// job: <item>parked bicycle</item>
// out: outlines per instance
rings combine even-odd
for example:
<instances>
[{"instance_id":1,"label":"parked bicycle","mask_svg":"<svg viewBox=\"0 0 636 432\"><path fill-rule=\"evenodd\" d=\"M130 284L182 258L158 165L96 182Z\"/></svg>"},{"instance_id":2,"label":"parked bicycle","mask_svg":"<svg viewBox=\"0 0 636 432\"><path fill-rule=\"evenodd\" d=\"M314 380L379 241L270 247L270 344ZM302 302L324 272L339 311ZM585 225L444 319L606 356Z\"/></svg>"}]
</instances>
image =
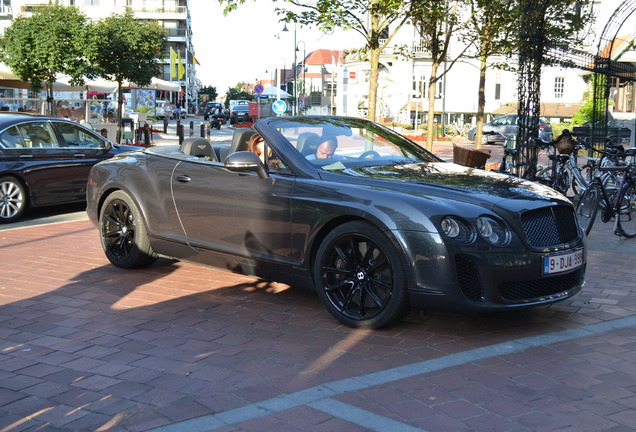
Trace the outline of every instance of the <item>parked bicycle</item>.
<instances>
[{"instance_id":1,"label":"parked bicycle","mask_svg":"<svg viewBox=\"0 0 636 432\"><path fill-rule=\"evenodd\" d=\"M586 190L589 181L582 175L577 163L576 155L578 150L586 148L584 143L577 141L566 128L561 135L555 140L551 142L542 142L541 148L549 151L548 158L551 164L547 167L538 169L536 176L536 180L541 183L551 187L566 196L572 198L579 195Z\"/></svg>"},{"instance_id":2,"label":"parked bicycle","mask_svg":"<svg viewBox=\"0 0 636 432\"><path fill-rule=\"evenodd\" d=\"M621 144L617 144L613 141L613 137L606 137L605 140L604 150L600 151L595 148L584 143L584 147L588 152L587 162L579 168L581 174L588 183L594 178L599 175L602 177L603 183L610 197L617 191L620 180L620 174L614 171L598 171L602 167L606 167L619 166L627 164L625 150ZM597 152L600 156L596 157Z\"/></svg>"},{"instance_id":3,"label":"parked bicycle","mask_svg":"<svg viewBox=\"0 0 636 432\"><path fill-rule=\"evenodd\" d=\"M581 227L585 230L586 234L590 233L599 209L601 207L601 221L605 223L614 218L615 223L614 231L616 235L630 238L636 236L636 166L632 164L613 166L599 166L597 174L589 184L576 206L576 211ZM601 174L605 172L623 173L615 193L609 192ZM625 156L630 157L636 156L636 149L632 148L625 151Z\"/></svg>"},{"instance_id":4,"label":"parked bicycle","mask_svg":"<svg viewBox=\"0 0 636 432\"><path fill-rule=\"evenodd\" d=\"M492 171L498 172L517 177L523 178L527 178L530 166L529 162L524 159L524 154L516 147L515 142L516 137L513 135L507 136L504 142L504 151L502 159L498 169Z\"/></svg>"}]
</instances>

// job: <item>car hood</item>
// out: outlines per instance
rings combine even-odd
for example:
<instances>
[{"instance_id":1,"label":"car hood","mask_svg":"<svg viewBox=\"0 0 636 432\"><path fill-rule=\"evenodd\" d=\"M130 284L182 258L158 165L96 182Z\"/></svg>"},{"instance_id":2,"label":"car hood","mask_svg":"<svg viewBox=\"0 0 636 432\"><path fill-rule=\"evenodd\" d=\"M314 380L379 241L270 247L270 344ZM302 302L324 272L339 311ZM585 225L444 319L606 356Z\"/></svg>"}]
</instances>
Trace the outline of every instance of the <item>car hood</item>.
<instances>
[{"instance_id":1,"label":"car hood","mask_svg":"<svg viewBox=\"0 0 636 432\"><path fill-rule=\"evenodd\" d=\"M510 200L516 200L523 208L522 202L535 201L560 201L569 202L565 197L552 189L536 183L503 174L465 167L451 163L440 162L352 168L331 171L324 176L326 180L332 175L339 176L339 181L350 182L391 191L417 195L434 196L464 202L469 202L491 208L505 201L511 204Z\"/></svg>"}]
</instances>

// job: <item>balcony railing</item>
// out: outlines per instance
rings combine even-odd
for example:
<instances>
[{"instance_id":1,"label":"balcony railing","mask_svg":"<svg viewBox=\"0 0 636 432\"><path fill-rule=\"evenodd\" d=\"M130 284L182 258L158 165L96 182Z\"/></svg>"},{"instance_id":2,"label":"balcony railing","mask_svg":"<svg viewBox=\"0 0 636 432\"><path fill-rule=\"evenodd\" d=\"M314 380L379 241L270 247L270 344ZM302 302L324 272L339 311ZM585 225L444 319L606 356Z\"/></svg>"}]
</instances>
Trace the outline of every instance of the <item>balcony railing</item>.
<instances>
[{"instance_id":1,"label":"balcony railing","mask_svg":"<svg viewBox=\"0 0 636 432\"><path fill-rule=\"evenodd\" d=\"M407 50L402 49L402 46L395 45L389 45L382 50L381 54L386 55L395 55L401 53L409 53L416 57L430 57L431 55L430 51L423 42L413 42ZM358 53L353 53L347 54L347 58L354 61L358 60L362 60L363 56L361 53L357 52ZM387 41L384 39L379 39L379 45L382 45Z\"/></svg>"},{"instance_id":2,"label":"balcony railing","mask_svg":"<svg viewBox=\"0 0 636 432\"><path fill-rule=\"evenodd\" d=\"M156 13L167 14L180 14L187 15L187 8L184 6L177 6L175 7L134 7L132 12L139 13L152 14Z\"/></svg>"}]
</instances>

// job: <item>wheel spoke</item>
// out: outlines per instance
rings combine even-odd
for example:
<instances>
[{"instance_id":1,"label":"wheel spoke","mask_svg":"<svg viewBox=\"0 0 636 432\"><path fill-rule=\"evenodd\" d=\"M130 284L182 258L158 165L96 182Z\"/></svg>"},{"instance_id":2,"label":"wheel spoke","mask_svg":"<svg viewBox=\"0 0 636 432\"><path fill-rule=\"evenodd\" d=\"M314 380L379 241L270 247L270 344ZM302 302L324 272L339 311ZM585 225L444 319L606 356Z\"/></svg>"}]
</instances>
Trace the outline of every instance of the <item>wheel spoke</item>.
<instances>
[{"instance_id":1,"label":"wheel spoke","mask_svg":"<svg viewBox=\"0 0 636 432\"><path fill-rule=\"evenodd\" d=\"M351 268L352 264L352 263L349 262L349 258L345 252L341 247L337 246L336 246L334 250L335 250L336 254L341 258L346 267L347 267Z\"/></svg>"}]
</instances>

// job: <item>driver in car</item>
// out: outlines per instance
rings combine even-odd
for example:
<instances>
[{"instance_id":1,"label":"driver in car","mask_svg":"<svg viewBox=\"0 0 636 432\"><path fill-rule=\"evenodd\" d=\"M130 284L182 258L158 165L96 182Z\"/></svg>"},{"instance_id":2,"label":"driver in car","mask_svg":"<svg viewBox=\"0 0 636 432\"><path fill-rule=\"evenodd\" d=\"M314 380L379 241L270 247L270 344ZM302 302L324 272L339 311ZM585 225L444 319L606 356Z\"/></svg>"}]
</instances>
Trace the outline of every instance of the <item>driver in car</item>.
<instances>
[{"instance_id":1,"label":"driver in car","mask_svg":"<svg viewBox=\"0 0 636 432\"><path fill-rule=\"evenodd\" d=\"M315 154L307 156L307 160L324 159L343 159L343 156L335 154L338 146L336 138L332 137L323 137L316 149Z\"/></svg>"}]
</instances>

